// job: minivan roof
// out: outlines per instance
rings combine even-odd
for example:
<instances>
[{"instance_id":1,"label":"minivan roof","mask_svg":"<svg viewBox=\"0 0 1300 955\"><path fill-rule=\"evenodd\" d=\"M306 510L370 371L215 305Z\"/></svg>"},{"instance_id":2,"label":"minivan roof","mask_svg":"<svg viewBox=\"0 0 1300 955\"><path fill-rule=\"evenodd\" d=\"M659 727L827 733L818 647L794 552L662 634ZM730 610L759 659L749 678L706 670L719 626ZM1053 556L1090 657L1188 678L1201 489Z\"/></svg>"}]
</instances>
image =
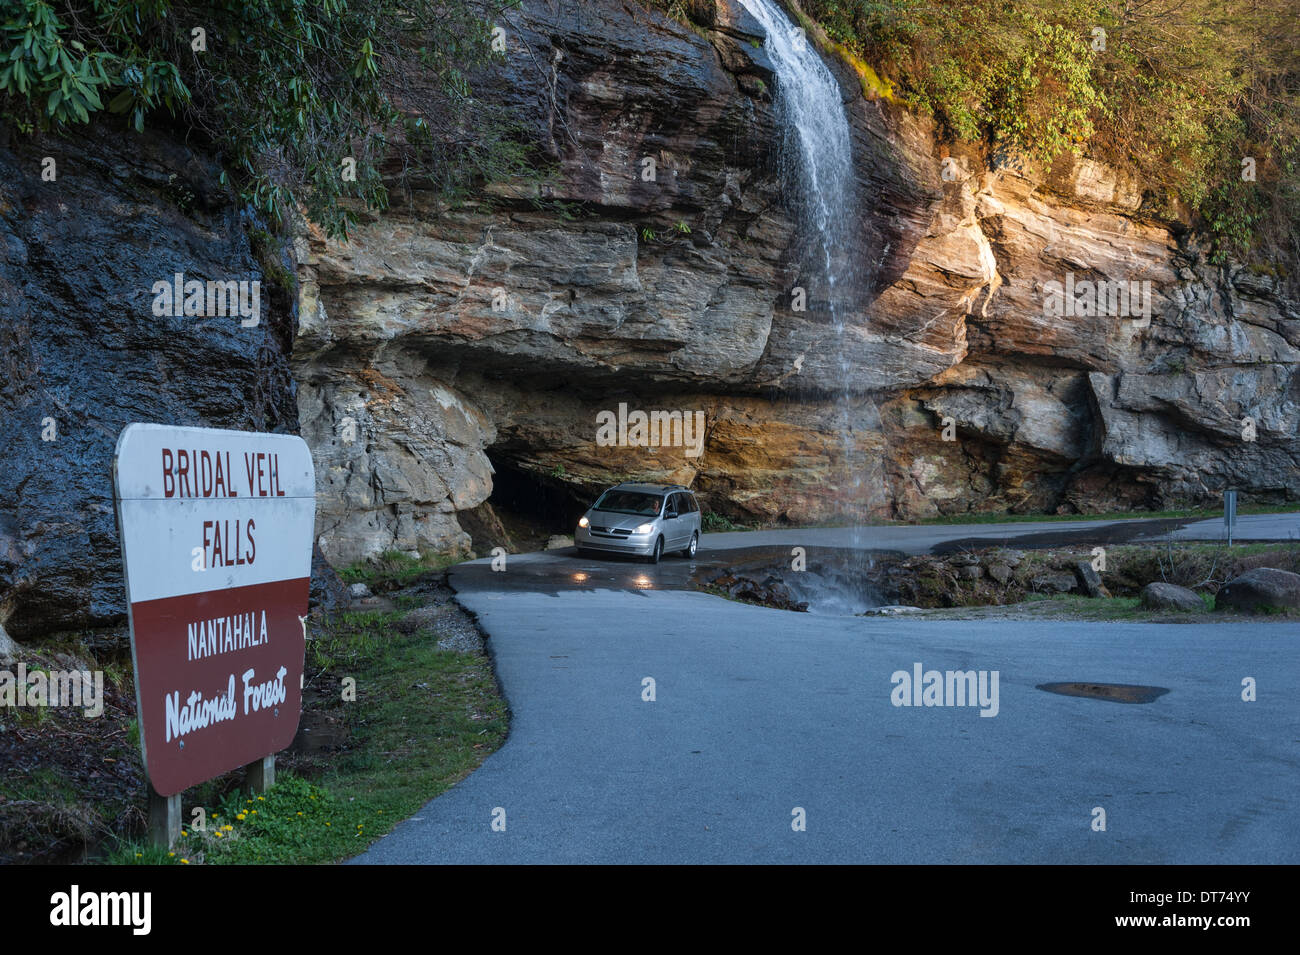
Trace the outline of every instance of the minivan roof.
<instances>
[{"instance_id":1,"label":"minivan roof","mask_svg":"<svg viewBox=\"0 0 1300 955\"><path fill-rule=\"evenodd\" d=\"M679 484L673 484L669 485L663 484L635 483L621 483L610 489L618 489L655 494L661 494L676 491L688 491L689 489Z\"/></svg>"}]
</instances>

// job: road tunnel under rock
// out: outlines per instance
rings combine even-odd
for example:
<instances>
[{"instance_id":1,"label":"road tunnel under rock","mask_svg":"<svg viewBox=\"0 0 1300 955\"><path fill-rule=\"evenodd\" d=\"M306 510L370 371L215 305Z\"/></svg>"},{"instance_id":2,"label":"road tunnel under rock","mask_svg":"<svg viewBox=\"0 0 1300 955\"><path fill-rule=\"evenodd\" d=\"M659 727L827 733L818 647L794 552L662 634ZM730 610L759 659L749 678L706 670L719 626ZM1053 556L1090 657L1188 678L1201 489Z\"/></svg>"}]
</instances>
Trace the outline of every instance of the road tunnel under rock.
<instances>
[{"instance_id":1,"label":"road tunnel under rock","mask_svg":"<svg viewBox=\"0 0 1300 955\"><path fill-rule=\"evenodd\" d=\"M544 549L548 540L555 535L572 536L577 521L594 500L596 491L587 496L557 474L550 474L524 465L507 456L488 450L488 457L494 469L492 492L487 502L472 512L464 512L471 518L460 522L473 539L475 552L485 556L498 543L513 552L526 552ZM489 540L500 536L503 531L509 541L493 541L489 547L482 546ZM494 521L500 526L499 531L491 526Z\"/></svg>"}]
</instances>

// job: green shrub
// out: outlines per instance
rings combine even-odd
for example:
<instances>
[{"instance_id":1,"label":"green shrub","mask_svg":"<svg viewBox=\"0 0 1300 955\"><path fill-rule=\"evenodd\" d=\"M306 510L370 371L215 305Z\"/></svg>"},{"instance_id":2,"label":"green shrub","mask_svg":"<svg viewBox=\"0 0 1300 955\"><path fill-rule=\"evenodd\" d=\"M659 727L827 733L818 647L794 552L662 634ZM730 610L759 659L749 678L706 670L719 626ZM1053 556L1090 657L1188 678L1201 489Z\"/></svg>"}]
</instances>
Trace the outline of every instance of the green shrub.
<instances>
[{"instance_id":1,"label":"green shrub","mask_svg":"<svg viewBox=\"0 0 1300 955\"><path fill-rule=\"evenodd\" d=\"M1300 253L1300 50L1294 41L1295 6L1286 0L1151 0L1141 4L1083 0L804 0L803 8L821 23L830 38L874 63L908 107L934 117L945 137L984 144L992 156L1020 154L1048 162L1065 153L1085 154L1135 170L1154 188L1150 203L1160 214L1175 215L1179 202L1196 212L1213 239L1215 261L1254 253L1295 262ZM1257 182L1242 181L1242 158L1256 159Z\"/></svg>"},{"instance_id":2,"label":"green shrub","mask_svg":"<svg viewBox=\"0 0 1300 955\"><path fill-rule=\"evenodd\" d=\"M247 203L278 224L299 204L332 235L342 236L356 219L355 204L382 209L389 202L378 164L395 153L409 176L429 181L454 197L474 178L496 178L520 172L527 165L513 127L489 105L472 97L465 70L491 61L492 16L509 3L497 0L481 10L466 0L239 0L235 2L176 2L172 0L71 0L57 5L39 0L4 0L0 5L0 111L4 122L25 133L52 128L64 132L102 112L121 115L135 131L170 117L220 153L228 179Z\"/></svg>"}]
</instances>

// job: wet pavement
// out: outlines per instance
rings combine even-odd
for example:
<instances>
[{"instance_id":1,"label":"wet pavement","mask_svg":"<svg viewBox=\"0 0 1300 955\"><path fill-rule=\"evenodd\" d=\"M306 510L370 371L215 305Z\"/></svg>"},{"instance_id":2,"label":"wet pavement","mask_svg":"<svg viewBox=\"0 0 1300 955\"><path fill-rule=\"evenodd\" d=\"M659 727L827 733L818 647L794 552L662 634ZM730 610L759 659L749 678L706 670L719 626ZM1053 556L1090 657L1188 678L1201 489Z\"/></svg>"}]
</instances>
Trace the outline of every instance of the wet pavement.
<instances>
[{"instance_id":1,"label":"wet pavement","mask_svg":"<svg viewBox=\"0 0 1300 955\"><path fill-rule=\"evenodd\" d=\"M845 561L848 553L861 554L861 560L1009 546L1026 550L1070 546L1103 546L1164 539L1212 541L1222 539L1222 520L1142 519L1115 521L1034 522L979 525L893 525L856 528L784 529L703 534L695 560L667 554L657 566L635 558L615 556L580 557L574 547L508 556L505 571L494 571L489 558L459 564L451 569L451 585L459 592L491 591L551 594L575 590L676 591L697 589L693 585L737 564L784 563L792 558L792 548L803 547L808 561ZM1235 541L1300 539L1300 513L1240 516Z\"/></svg>"},{"instance_id":2,"label":"wet pavement","mask_svg":"<svg viewBox=\"0 0 1300 955\"><path fill-rule=\"evenodd\" d=\"M509 556L504 570L494 570L490 558L455 565L450 571L452 586L460 593L490 591L555 595L567 591L609 590L635 592L696 590L723 571L751 568L756 572L790 562L790 549L782 545L768 545L707 552L702 548L694 560L666 555L657 566L630 558L579 556L574 547ZM856 564L864 571L875 558L902 556L901 552L855 552L840 548L806 547L807 574L801 575L824 601L828 590L844 590L845 602L834 604L853 614L878 603L865 598L854 601L844 577L862 577L862 573L853 573Z\"/></svg>"},{"instance_id":3,"label":"wet pavement","mask_svg":"<svg viewBox=\"0 0 1300 955\"><path fill-rule=\"evenodd\" d=\"M1294 783L1300 712L1291 689L1300 677L1293 625L1034 622L941 622L802 614L749 606L699 593L600 590L543 594L483 590L459 597L484 626L512 716L509 738L475 773L429 803L354 861L362 863L835 863L1234 864L1300 862L1300 807ZM916 669L987 674L996 699L987 706L951 699L900 706L895 683ZM1045 691L1040 686L1058 684L1167 690L1140 706ZM1242 676L1258 679L1258 702L1242 702ZM807 816L804 831L791 828L799 809ZM1106 830L1095 830L1098 809L1105 811Z\"/></svg>"},{"instance_id":4,"label":"wet pavement","mask_svg":"<svg viewBox=\"0 0 1300 955\"><path fill-rule=\"evenodd\" d=\"M1247 864L1300 862L1300 807L1294 787L1300 712L1291 690L1300 678L1292 623L1141 624L1064 621L930 621L785 612L687 592L692 571L717 570L741 560L784 557L792 547L852 547L852 528L705 536L697 561L671 557L656 566L627 560L578 558L571 549L510 557L503 573L481 560L451 568L451 583L484 630L512 716L509 738L480 768L354 859L359 863L821 863ZM1168 532L1165 522L870 528L871 544L913 554L939 547L1123 542ZM946 691L933 700L920 692L922 669L945 686L968 676L979 685L979 699ZM1286 540L1296 514L1253 520L1244 537ZM1211 535L1210 521L1181 530ZM916 689L898 693L910 673Z\"/></svg>"}]
</instances>

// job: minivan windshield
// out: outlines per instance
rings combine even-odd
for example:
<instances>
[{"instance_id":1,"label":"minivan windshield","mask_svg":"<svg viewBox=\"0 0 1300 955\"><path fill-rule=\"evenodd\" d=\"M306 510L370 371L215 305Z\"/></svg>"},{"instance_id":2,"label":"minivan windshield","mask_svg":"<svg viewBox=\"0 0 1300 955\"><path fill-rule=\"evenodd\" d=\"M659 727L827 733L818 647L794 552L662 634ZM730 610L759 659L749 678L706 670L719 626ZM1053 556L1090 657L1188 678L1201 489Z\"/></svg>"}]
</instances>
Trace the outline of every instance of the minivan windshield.
<instances>
[{"instance_id":1,"label":"minivan windshield","mask_svg":"<svg viewBox=\"0 0 1300 955\"><path fill-rule=\"evenodd\" d=\"M658 514L663 500L662 496L649 493L624 490L608 490L600 497L592 509L607 512L623 513L641 516L654 516Z\"/></svg>"}]
</instances>

